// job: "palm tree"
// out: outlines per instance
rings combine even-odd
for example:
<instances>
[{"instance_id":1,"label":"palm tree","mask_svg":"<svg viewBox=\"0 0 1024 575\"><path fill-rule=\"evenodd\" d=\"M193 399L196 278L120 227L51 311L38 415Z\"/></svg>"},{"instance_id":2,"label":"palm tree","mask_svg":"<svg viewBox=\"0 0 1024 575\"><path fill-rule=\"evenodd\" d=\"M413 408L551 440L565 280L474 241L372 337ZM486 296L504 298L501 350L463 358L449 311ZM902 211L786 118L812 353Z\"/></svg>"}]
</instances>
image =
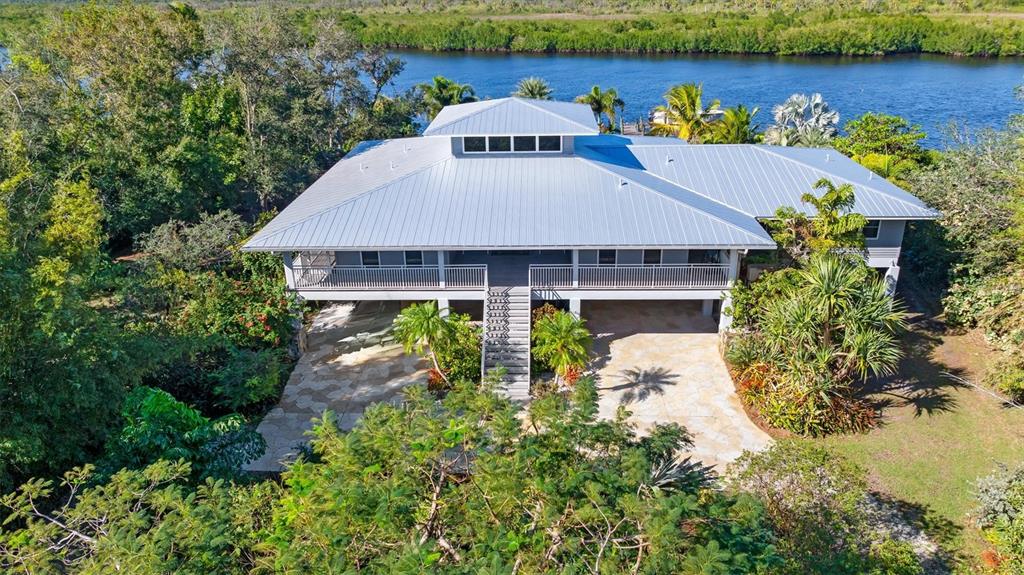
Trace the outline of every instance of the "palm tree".
<instances>
[{"instance_id":1,"label":"palm tree","mask_svg":"<svg viewBox=\"0 0 1024 575\"><path fill-rule=\"evenodd\" d=\"M762 323L766 345L779 357L787 358L796 365L803 364L827 370L840 385L854 376L861 377L887 375L894 372L902 355L896 335L905 328L905 314L887 293L885 282L872 273L861 261L841 257L830 252L815 255L800 271L797 285L767 306Z\"/></svg>"},{"instance_id":2,"label":"palm tree","mask_svg":"<svg viewBox=\"0 0 1024 575\"><path fill-rule=\"evenodd\" d=\"M549 84L541 78L537 77L529 77L520 80L515 91L511 95L517 97L542 100L550 100L552 96L552 90Z\"/></svg>"},{"instance_id":3,"label":"palm tree","mask_svg":"<svg viewBox=\"0 0 1024 575\"><path fill-rule=\"evenodd\" d=\"M621 111L624 107L624 101L618 97L617 92L613 87L603 91L599 86L595 85L590 92L576 97L575 102L589 105L599 126L603 128L602 116L606 116L608 120L606 131L613 132L616 122L616 110Z\"/></svg>"},{"instance_id":4,"label":"palm tree","mask_svg":"<svg viewBox=\"0 0 1024 575\"><path fill-rule=\"evenodd\" d=\"M422 354L425 348L429 350L429 356L437 373L447 383L447 378L440 366L434 349L447 343L451 337L453 330L446 316L442 315L435 301L428 301L421 304L412 304L401 311L393 323L395 338L402 343L407 354L415 350L417 354Z\"/></svg>"},{"instance_id":5,"label":"palm tree","mask_svg":"<svg viewBox=\"0 0 1024 575\"><path fill-rule=\"evenodd\" d=\"M793 94L784 102L774 107L773 112L775 123L766 130L765 142L769 144L787 146L820 147L827 145L838 132L839 113L830 109L819 92L808 96L804 94Z\"/></svg>"},{"instance_id":6,"label":"palm tree","mask_svg":"<svg viewBox=\"0 0 1024 575\"><path fill-rule=\"evenodd\" d=\"M709 143L722 144L740 144L753 143L757 141L759 125L753 123L753 119L760 109L756 107L752 110L748 110L744 105L739 105L734 108L726 108L722 117L711 123Z\"/></svg>"},{"instance_id":7,"label":"palm tree","mask_svg":"<svg viewBox=\"0 0 1024 575\"><path fill-rule=\"evenodd\" d=\"M445 106L469 102L478 101L474 90L470 84L461 84L439 75L434 77L431 83L422 83L416 86L422 94L423 101L426 107L428 119L432 120Z\"/></svg>"},{"instance_id":8,"label":"palm tree","mask_svg":"<svg viewBox=\"0 0 1024 575\"><path fill-rule=\"evenodd\" d=\"M812 251L822 252L845 248L862 248L864 244L863 228L868 223L864 216L852 211L855 205L855 193L851 184L847 183L837 187L829 179L821 178L815 184L815 189L823 192L820 198L809 192L801 195L801 201L815 207L816 213L813 222L814 235L808 243Z\"/></svg>"},{"instance_id":9,"label":"palm tree","mask_svg":"<svg viewBox=\"0 0 1024 575\"><path fill-rule=\"evenodd\" d=\"M560 310L552 314L538 319L532 329L533 352L537 358L547 363L554 369L557 383L564 380L567 374L575 369L582 368L587 362L592 341L592 337L583 320L571 313Z\"/></svg>"},{"instance_id":10,"label":"palm tree","mask_svg":"<svg viewBox=\"0 0 1024 575\"><path fill-rule=\"evenodd\" d=\"M652 123L652 133L658 135L667 135L693 142L698 142L710 133L710 126L718 112L720 103L716 98L705 108L702 102L702 85L689 83L673 86L663 95L667 105L655 107L655 119Z\"/></svg>"}]
</instances>

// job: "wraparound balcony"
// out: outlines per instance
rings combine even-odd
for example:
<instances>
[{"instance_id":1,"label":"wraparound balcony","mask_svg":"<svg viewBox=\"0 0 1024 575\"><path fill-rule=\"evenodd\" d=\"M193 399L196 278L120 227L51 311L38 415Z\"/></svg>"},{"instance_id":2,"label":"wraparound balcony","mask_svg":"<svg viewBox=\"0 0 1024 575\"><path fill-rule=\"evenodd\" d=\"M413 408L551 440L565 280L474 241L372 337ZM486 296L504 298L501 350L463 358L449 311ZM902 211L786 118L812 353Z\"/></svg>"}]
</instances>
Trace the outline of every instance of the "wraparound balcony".
<instances>
[{"instance_id":1,"label":"wraparound balcony","mask_svg":"<svg viewBox=\"0 0 1024 575\"><path fill-rule=\"evenodd\" d=\"M575 268L571 265L531 265L529 272L530 287L536 290L565 289L629 289L634 290L655 289L707 289L728 288L729 280L729 264L652 264L648 265L580 265Z\"/></svg>"},{"instance_id":2,"label":"wraparound balcony","mask_svg":"<svg viewBox=\"0 0 1024 575\"><path fill-rule=\"evenodd\" d=\"M441 267L431 265L419 266L352 266L295 264L294 269L294 283L293 288L299 290L336 291L395 290L459 290L486 289L488 282L486 265L445 265Z\"/></svg>"}]
</instances>

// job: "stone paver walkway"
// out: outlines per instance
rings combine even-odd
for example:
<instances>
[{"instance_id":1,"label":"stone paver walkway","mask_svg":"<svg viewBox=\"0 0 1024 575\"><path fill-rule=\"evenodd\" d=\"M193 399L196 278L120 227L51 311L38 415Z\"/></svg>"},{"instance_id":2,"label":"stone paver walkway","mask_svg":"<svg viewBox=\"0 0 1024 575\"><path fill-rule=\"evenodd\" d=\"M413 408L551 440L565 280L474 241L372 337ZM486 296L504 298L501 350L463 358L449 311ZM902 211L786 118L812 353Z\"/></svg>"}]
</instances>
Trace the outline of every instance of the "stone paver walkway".
<instances>
[{"instance_id":1,"label":"stone paver walkway","mask_svg":"<svg viewBox=\"0 0 1024 575\"><path fill-rule=\"evenodd\" d=\"M612 418L621 404L633 413L631 419L642 433L659 423L676 422L684 426L694 438L693 456L708 465L722 467L739 456L743 450L760 450L771 442L770 437L753 424L745 414L718 348L719 340L716 323L710 318L701 315L700 302L596 302L583 302L582 314L595 337L595 350L599 357L592 363L599 390L599 410L602 417Z\"/></svg>"},{"instance_id":2,"label":"stone paver walkway","mask_svg":"<svg viewBox=\"0 0 1024 575\"><path fill-rule=\"evenodd\" d=\"M326 409L334 412L340 429L351 429L369 403L396 400L401 389L407 385L427 382L427 361L412 355L405 355L401 347L391 342L390 329L394 317L400 310L400 302L364 302L357 305L346 303L331 306L321 311L314 319L308 333L306 351L296 364L278 405L265 416L257 429L268 443L264 456L245 467L253 471L280 471L282 462L294 459L302 445L308 442L306 432L312 428L312 419L321 417Z\"/></svg>"}]
</instances>

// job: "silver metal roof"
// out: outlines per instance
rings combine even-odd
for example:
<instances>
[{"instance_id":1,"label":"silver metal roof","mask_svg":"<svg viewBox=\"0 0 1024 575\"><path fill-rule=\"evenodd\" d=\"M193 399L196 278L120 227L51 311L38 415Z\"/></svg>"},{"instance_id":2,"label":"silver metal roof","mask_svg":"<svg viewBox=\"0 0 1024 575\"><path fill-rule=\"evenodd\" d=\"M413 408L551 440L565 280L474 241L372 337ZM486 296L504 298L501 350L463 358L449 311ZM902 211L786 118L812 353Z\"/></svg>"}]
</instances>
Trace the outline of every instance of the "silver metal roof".
<instances>
[{"instance_id":1,"label":"silver metal roof","mask_svg":"<svg viewBox=\"0 0 1024 575\"><path fill-rule=\"evenodd\" d=\"M927 219L937 217L938 213L910 194L835 150L753 145L687 145L644 146L628 145L628 152L636 158L643 170L755 217L771 217L780 206L791 206L805 211L814 209L800 201L802 194L814 191L813 185L823 177L838 185L849 183L854 187L856 200L855 211L873 219ZM622 155L626 153L620 148L613 152ZM607 148L597 147L600 152Z\"/></svg>"},{"instance_id":2,"label":"silver metal roof","mask_svg":"<svg viewBox=\"0 0 1024 575\"><path fill-rule=\"evenodd\" d=\"M774 247L774 243L755 218L771 217L782 205L811 210L799 200L821 177L855 186L857 211L872 219L918 219L938 216L920 200L833 150L743 145L688 145L679 139L596 135L575 137L574 154L507 154L455 155L449 136L429 136L363 143L321 177L248 242L244 249L269 251L380 248L477 249L571 247ZM504 102L532 106L534 102L508 98Z\"/></svg>"},{"instance_id":3,"label":"silver metal roof","mask_svg":"<svg viewBox=\"0 0 1024 575\"><path fill-rule=\"evenodd\" d=\"M549 100L536 100L511 97L449 106L442 109L426 129L423 135L482 135L495 134L508 135L523 134L578 135L595 134L599 132L593 113L588 105Z\"/></svg>"}]
</instances>

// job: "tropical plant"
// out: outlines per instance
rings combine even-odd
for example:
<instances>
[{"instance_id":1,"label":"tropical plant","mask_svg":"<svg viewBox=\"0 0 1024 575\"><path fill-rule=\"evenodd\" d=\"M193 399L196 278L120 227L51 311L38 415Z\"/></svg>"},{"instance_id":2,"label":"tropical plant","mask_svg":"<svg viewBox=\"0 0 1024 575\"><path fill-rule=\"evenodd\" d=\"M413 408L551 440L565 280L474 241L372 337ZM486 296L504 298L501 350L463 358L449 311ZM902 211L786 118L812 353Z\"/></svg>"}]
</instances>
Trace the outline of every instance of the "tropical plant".
<instances>
[{"instance_id":1,"label":"tropical plant","mask_svg":"<svg viewBox=\"0 0 1024 575\"><path fill-rule=\"evenodd\" d=\"M767 220L766 224L773 238L789 256L798 261L804 260L812 254L836 251L862 251L865 244L863 229L867 222L864 216L852 211L855 206L855 193L852 185L846 183L837 187L830 180L823 178L815 182L815 189L822 192L820 197L809 192L802 195L800 200L815 208L815 214L810 216L791 207L778 208L773 219Z\"/></svg>"},{"instance_id":2,"label":"tropical plant","mask_svg":"<svg viewBox=\"0 0 1024 575\"><path fill-rule=\"evenodd\" d=\"M768 303L751 332L733 338L727 355L744 397L755 405L769 423L796 433L814 435L868 427L873 421L873 410L856 397L855 380L894 373L902 356L898 336L905 327L905 314L888 293L886 283L858 260L827 253L815 254L799 271L795 283L785 288L777 299Z\"/></svg>"},{"instance_id":3,"label":"tropical plant","mask_svg":"<svg viewBox=\"0 0 1024 575\"><path fill-rule=\"evenodd\" d=\"M421 94L425 106L428 120L432 120L445 106L478 101L473 88L470 84L462 84L439 75L434 77L431 83L421 83L417 87Z\"/></svg>"},{"instance_id":4,"label":"tropical plant","mask_svg":"<svg viewBox=\"0 0 1024 575\"><path fill-rule=\"evenodd\" d=\"M820 93L814 93L809 97L804 94L794 94L781 104L777 105L773 108L774 124L765 131L764 141L768 144L784 146L819 147L828 145L838 132L839 113L830 109Z\"/></svg>"},{"instance_id":5,"label":"tropical plant","mask_svg":"<svg viewBox=\"0 0 1024 575\"><path fill-rule=\"evenodd\" d=\"M574 383L572 374L577 374L588 361L590 349L593 341L590 332L586 329L584 320L569 312L559 310L549 315L541 317L535 321L531 336L533 343L532 353L554 370L557 382Z\"/></svg>"},{"instance_id":6,"label":"tropical plant","mask_svg":"<svg viewBox=\"0 0 1024 575\"><path fill-rule=\"evenodd\" d=\"M602 130L610 132L615 131L617 112L623 110L625 103L618 95L614 87L603 91L600 86L594 85L589 93L578 95L574 101L589 105L594 115L595 121ZM607 125L603 124L602 117L609 119Z\"/></svg>"},{"instance_id":7,"label":"tropical plant","mask_svg":"<svg viewBox=\"0 0 1024 575\"><path fill-rule=\"evenodd\" d=\"M511 95L517 97L542 100L548 100L552 99L552 90L550 86L546 81L539 77L527 77L519 81L515 90Z\"/></svg>"},{"instance_id":8,"label":"tropical plant","mask_svg":"<svg viewBox=\"0 0 1024 575\"><path fill-rule=\"evenodd\" d=\"M760 109L756 107L752 110L748 110L744 105L739 105L733 108L726 108L720 118L713 121L710 126L707 143L722 144L740 144L755 143L760 136L758 132L759 126L754 123L754 118Z\"/></svg>"},{"instance_id":9,"label":"tropical plant","mask_svg":"<svg viewBox=\"0 0 1024 575\"><path fill-rule=\"evenodd\" d=\"M146 387L138 387L129 394L122 409L123 426L120 432L107 443L104 456L98 467L109 474L124 468L140 469L160 460L176 461L183 460L191 463L191 469L197 478L214 477L234 477L240 473L242 465L261 456L265 448L263 437L240 416L230 415L212 421L163 391Z\"/></svg>"},{"instance_id":10,"label":"tropical plant","mask_svg":"<svg viewBox=\"0 0 1024 575\"><path fill-rule=\"evenodd\" d=\"M406 353L414 352L421 354L426 350L433 364L436 375L446 383L450 382L438 359L437 349L448 344L453 334L452 327L447 318L438 307L437 302L432 300L422 303L415 303L403 309L394 320L393 324L395 337L404 346Z\"/></svg>"},{"instance_id":11,"label":"tropical plant","mask_svg":"<svg viewBox=\"0 0 1024 575\"><path fill-rule=\"evenodd\" d=\"M451 335L431 348L436 350L436 355L438 363L443 369L449 381L458 381L481 382L481 330L479 326L471 322L469 316L465 314L450 314L446 319Z\"/></svg>"},{"instance_id":12,"label":"tropical plant","mask_svg":"<svg viewBox=\"0 0 1024 575\"><path fill-rule=\"evenodd\" d=\"M716 98L706 108L702 101L703 90L702 85L689 83L672 86L663 96L667 104L657 106L654 110L651 132L657 135L674 136L690 142L699 143L705 138L711 136L711 126L718 114L720 103Z\"/></svg>"}]
</instances>

